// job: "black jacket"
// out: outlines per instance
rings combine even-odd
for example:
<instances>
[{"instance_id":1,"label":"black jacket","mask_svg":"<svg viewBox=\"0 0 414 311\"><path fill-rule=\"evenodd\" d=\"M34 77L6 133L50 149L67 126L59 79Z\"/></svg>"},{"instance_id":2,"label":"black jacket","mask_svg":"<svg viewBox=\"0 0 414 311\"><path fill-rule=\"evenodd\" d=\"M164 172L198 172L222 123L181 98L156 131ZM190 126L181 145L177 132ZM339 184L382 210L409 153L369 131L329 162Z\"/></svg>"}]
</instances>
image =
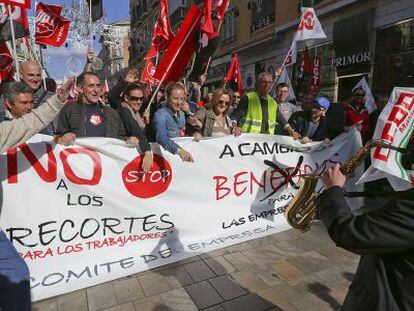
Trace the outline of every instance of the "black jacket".
<instances>
[{"instance_id":1,"label":"black jacket","mask_svg":"<svg viewBox=\"0 0 414 311\"><path fill-rule=\"evenodd\" d=\"M137 137L139 140L140 148L142 152L150 151L150 146L147 138L144 132L133 117L130 110L125 107L121 106L118 108L118 112L121 119L123 121L127 137L132 136Z\"/></svg>"},{"instance_id":2,"label":"black jacket","mask_svg":"<svg viewBox=\"0 0 414 311\"><path fill-rule=\"evenodd\" d=\"M302 136L307 136L307 134L311 120L311 111L309 110L307 111L299 111L294 113L289 120L289 122L294 129ZM321 118L319 121L319 125L314 134L308 137L315 141L320 141L324 140L327 136L327 131L326 118Z\"/></svg>"},{"instance_id":3,"label":"black jacket","mask_svg":"<svg viewBox=\"0 0 414 311\"><path fill-rule=\"evenodd\" d=\"M354 311L385 310L389 311L398 310L414 310L414 190L407 191L388 201L383 208L354 217L347 205L343 193L339 187L333 187L322 193L318 200L318 209L321 219L327 228L330 236L336 245L352 252L362 255L359 264L355 277L341 309Z\"/></svg>"},{"instance_id":4,"label":"black jacket","mask_svg":"<svg viewBox=\"0 0 414 311\"><path fill-rule=\"evenodd\" d=\"M85 104L78 102L72 102L74 103L69 103L64 106L59 115L57 131L56 131L58 135L62 135L69 132L75 133L77 137L86 137L86 125ZM125 129L123 123L118 114L115 110L108 106L101 105L101 111L106 121L106 137L113 138L121 139L125 140Z\"/></svg>"}]
</instances>

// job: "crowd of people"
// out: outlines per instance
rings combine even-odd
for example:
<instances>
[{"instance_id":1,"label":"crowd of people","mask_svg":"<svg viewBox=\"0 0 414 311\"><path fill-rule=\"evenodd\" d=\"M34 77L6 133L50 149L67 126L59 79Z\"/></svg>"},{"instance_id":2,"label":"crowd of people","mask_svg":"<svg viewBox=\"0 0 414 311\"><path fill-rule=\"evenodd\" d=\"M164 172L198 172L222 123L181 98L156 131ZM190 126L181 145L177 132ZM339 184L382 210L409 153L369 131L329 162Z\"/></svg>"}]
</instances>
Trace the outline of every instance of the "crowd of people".
<instances>
[{"instance_id":1,"label":"crowd of people","mask_svg":"<svg viewBox=\"0 0 414 311\"><path fill-rule=\"evenodd\" d=\"M245 133L289 136L300 142L322 141L327 143L343 132L355 127L360 132L364 143L371 138L380 112L387 101L385 97L377 101L377 111L370 115L365 105L365 91L361 88L354 89L348 101L334 104L328 97L309 91L293 102L289 101L290 85L276 82L274 74L267 72L259 73L255 89L244 94L223 87L203 94L202 90L207 76L201 75L198 80L187 84L172 82L164 89L159 89L153 97L147 85L139 84L138 71L132 67L107 94L103 93L99 77L88 68L76 79L70 79L58 90L48 88L43 84L40 65L31 59L21 64L21 82L10 82L1 84L0 135L0 148L2 152L26 140L31 136L39 132L46 135L51 135L57 144L72 145L78 137L106 137L124 140L127 146L139 147L144 156L141 168L147 173L153 165L153 158L149 142L157 142L167 151L180 157L182 161L191 162L197 160L173 139L179 137L192 137L197 142L206 137L238 136ZM29 273L27 267L3 232L0 230L0 301L5 310L30 310L30 296ZM333 214L326 211L326 206L331 206L334 199L343 196L337 191L343 186L345 178L336 166L325 174L324 181L327 191L320 204L320 217L331 231L338 235L338 228L331 228ZM70 90L76 80L77 97L68 99ZM342 200L337 212L343 217L346 205ZM357 235L359 230L343 227L350 234ZM352 242L358 247L364 242L355 237ZM414 169L412 158L408 163L407 169ZM354 216L346 214L350 222L355 221ZM386 235L382 228L378 228L379 235ZM271 95L274 85L276 91ZM343 236L334 236L338 240ZM408 243L406 239L400 243ZM8 261L2 261L6 256Z\"/></svg>"}]
</instances>

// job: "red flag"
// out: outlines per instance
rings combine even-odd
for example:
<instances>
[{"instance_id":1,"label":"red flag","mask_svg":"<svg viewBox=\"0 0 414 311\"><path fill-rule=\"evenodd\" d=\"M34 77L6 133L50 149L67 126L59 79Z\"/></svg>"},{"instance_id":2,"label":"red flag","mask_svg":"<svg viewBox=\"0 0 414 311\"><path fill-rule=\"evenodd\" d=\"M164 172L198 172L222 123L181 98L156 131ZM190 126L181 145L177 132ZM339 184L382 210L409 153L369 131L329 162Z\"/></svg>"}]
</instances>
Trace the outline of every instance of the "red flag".
<instances>
[{"instance_id":1,"label":"red flag","mask_svg":"<svg viewBox=\"0 0 414 311\"><path fill-rule=\"evenodd\" d=\"M233 56L232 62L226 77L225 76L224 82L227 83L231 81L235 81L237 83L238 91L241 95L242 93L242 79L241 74L238 57L237 53L236 52Z\"/></svg>"},{"instance_id":2,"label":"red flag","mask_svg":"<svg viewBox=\"0 0 414 311\"><path fill-rule=\"evenodd\" d=\"M6 43L5 42L0 44L0 83L8 80L12 72L12 68L13 60L12 56L8 48Z\"/></svg>"},{"instance_id":3,"label":"red flag","mask_svg":"<svg viewBox=\"0 0 414 311\"><path fill-rule=\"evenodd\" d=\"M196 34L200 26L201 13L197 6L198 5L193 5L190 9L187 15L173 40L157 68L154 77L164 83L164 84L173 81L178 81L183 73L192 55L196 51L198 38Z\"/></svg>"},{"instance_id":4,"label":"red flag","mask_svg":"<svg viewBox=\"0 0 414 311\"><path fill-rule=\"evenodd\" d=\"M102 89L102 92L105 96L105 94L109 93L109 87L107 79L105 78Z\"/></svg>"},{"instance_id":5,"label":"red flag","mask_svg":"<svg viewBox=\"0 0 414 311\"><path fill-rule=\"evenodd\" d=\"M217 18L219 22L223 19L228 6L230 2L230 0L216 0L214 6L214 7L216 10L216 18Z\"/></svg>"},{"instance_id":6,"label":"red flag","mask_svg":"<svg viewBox=\"0 0 414 311\"><path fill-rule=\"evenodd\" d=\"M146 64L144 68L144 70L141 77L141 83L145 83L149 85L154 86L158 85L159 81L155 78L154 77L155 71L156 73L156 68L151 58L147 58L146 60Z\"/></svg>"},{"instance_id":7,"label":"red flag","mask_svg":"<svg viewBox=\"0 0 414 311\"><path fill-rule=\"evenodd\" d=\"M64 44L66 40L70 25L70 21L60 15L63 7L52 5L46 5L40 2L36 3L36 25L35 42L38 44L49 45L55 47L59 47Z\"/></svg>"},{"instance_id":8,"label":"red flag","mask_svg":"<svg viewBox=\"0 0 414 311\"><path fill-rule=\"evenodd\" d=\"M205 0L204 3L204 11L202 24L201 29L204 35L205 34L208 38L208 39L212 39L218 36L218 35L215 31L213 26L212 15L212 7L211 0Z\"/></svg>"},{"instance_id":9,"label":"red flag","mask_svg":"<svg viewBox=\"0 0 414 311\"><path fill-rule=\"evenodd\" d=\"M18 6L22 8L30 9L31 7L31 1L29 0L2 0L1 2L14 6Z\"/></svg>"},{"instance_id":10,"label":"red flag","mask_svg":"<svg viewBox=\"0 0 414 311\"><path fill-rule=\"evenodd\" d=\"M299 78L305 78L305 76L310 74L311 72L311 65L308 50L306 46L305 45L305 49L303 53L302 60L300 68Z\"/></svg>"},{"instance_id":11,"label":"red flag","mask_svg":"<svg viewBox=\"0 0 414 311\"><path fill-rule=\"evenodd\" d=\"M166 50L174 37L174 33L172 31L169 19L169 5L167 0L160 0L160 12L157 20L155 24L152 42L157 48L158 52Z\"/></svg>"}]
</instances>

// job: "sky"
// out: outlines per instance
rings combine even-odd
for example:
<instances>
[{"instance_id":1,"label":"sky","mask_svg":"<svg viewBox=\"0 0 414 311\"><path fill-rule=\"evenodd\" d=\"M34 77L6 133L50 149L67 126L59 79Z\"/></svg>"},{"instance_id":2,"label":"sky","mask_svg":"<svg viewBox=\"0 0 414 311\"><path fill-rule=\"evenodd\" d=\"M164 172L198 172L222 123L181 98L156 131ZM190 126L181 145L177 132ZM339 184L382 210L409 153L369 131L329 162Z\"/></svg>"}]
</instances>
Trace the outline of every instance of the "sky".
<instances>
[{"instance_id":1,"label":"sky","mask_svg":"<svg viewBox=\"0 0 414 311\"><path fill-rule=\"evenodd\" d=\"M46 68L50 76L55 79L62 79L64 76L68 77L71 75L67 68L67 60L72 56L85 64L86 58L85 51L81 50L68 49L63 46L58 49L51 47L47 47L47 54L50 56L46 62ZM129 19L129 0L103 0L104 15L105 13L108 23ZM43 0L42 2L46 4L53 4L61 6L72 1L70 0ZM94 51L97 55L101 48L101 44L98 42L99 38L97 35L94 44ZM29 16L35 16L35 1L32 0L32 9L28 12Z\"/></svg>"}]
</instances>

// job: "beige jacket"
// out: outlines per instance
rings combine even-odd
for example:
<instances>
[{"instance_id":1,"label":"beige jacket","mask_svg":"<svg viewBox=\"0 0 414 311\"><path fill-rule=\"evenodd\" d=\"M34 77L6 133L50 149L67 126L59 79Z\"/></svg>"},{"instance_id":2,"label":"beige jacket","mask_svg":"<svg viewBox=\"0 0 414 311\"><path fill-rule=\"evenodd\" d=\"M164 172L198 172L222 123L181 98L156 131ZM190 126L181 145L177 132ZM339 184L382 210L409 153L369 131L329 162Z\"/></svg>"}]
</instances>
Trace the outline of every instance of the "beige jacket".
<instances>
[{"instance_id":1,"label":"beige jacket","mask_svg":"<svg viewBox=\"0 0 414 311\"><path fill-rule=\"evenodd\" d=\"M61 109L65 104L59 100L55 94L44 103L30 113L25 115L20 118L14 119L10 121L0 123L0 154L11 148L21 144L40 131L49 123L55 119Z\"/></svg>"}]
</instances>

